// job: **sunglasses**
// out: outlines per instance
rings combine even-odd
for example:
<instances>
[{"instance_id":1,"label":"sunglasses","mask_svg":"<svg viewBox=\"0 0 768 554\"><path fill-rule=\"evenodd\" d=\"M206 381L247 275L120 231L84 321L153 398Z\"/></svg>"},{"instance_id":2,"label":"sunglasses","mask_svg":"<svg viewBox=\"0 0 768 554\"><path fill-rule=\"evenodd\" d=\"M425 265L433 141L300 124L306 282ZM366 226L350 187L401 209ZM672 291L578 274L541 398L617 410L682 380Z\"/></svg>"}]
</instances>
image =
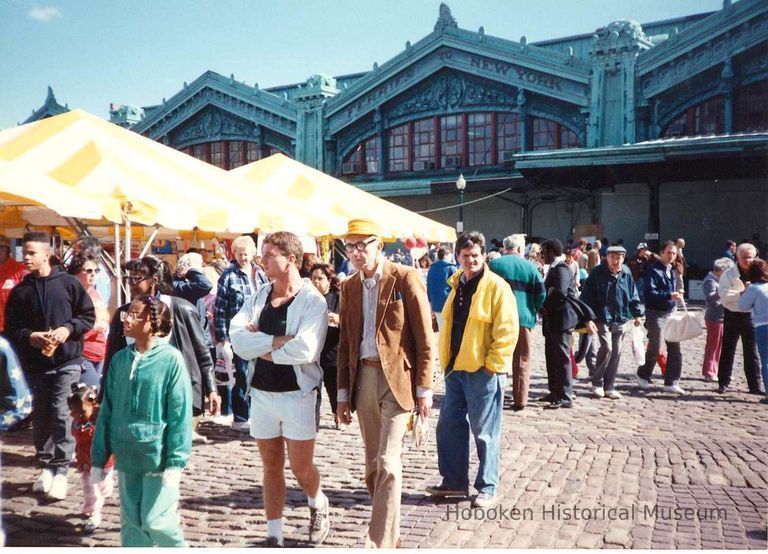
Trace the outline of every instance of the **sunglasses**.
<instances>
[{"instance_id":1,"label":"sunglasses","mask_svg":"<svg viewBox=\"0 0 768 554\"><path fill-rule=\"evenodd\" d=\"M344 247L346 252L351 254L356 251L360 252L364 252L368 245L376 241L378 239L375 237L368 238L369 239L355 243L347 243Z\"/></svg>"},{"instance_id":2,"label":"sunglasses","mask_svg":"<svg viewBox=\"0 0 768 554\"><path fill-rule=\"evenodd\" d=\"M93 274L97 274L101 272L101 268L89 268L87 269L83 269L82 271L87 274L91 275Z\"/></svg>"},{"instance_id":3,"label":"sunglasses","mask_svg":"<svg viewBox=\"0 0 768 554\"><path fill-rule=\"evenodd\" d=\"M137 284L149 279L149 277L141 275L129 275L124 278L127 283L132 284Z\"/></svg>"}]
</instances>

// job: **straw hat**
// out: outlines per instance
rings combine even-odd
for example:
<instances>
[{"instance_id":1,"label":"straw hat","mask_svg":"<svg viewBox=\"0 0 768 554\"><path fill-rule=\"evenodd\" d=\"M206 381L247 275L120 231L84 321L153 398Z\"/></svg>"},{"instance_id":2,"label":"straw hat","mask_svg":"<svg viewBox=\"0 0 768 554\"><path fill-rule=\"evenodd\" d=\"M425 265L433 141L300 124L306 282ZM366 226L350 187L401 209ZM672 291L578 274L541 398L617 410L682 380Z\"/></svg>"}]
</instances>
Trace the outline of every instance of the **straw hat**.
<instances>
[{"instance_id":1,"label":"straw hat","mask_svg":"<svg viewBox=\"0 0 768 554\"><path fill-rule=\"evenodd\" d=\"M377 223L368 219L351 219L348 223L348 229L346 236L352 235L375 236L381 236L381 229Z\"/></svg>"}]
</instances>

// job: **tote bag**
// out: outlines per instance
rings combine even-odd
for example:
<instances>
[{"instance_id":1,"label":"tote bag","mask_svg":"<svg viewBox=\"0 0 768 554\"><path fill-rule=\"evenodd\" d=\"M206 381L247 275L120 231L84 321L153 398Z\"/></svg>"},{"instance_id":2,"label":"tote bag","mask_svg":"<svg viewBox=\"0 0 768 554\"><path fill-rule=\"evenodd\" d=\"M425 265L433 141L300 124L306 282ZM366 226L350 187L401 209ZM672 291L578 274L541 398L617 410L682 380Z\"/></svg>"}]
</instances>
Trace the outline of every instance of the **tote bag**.
<instances>
[{"instance_id":1,"label":"tote bag","mask_svg":"<svg viewBox=\"0 0 768 554\"><path fill-rule=\"evenodd\" d=\"M694 313L690 313L687 309L685 302L681 299L683 310L679 310L673 313L667 318L663 331L664 340L670 342L681 342L692 339L703 333L703 327L701 322Z\"/></svg>"}]
</instances>

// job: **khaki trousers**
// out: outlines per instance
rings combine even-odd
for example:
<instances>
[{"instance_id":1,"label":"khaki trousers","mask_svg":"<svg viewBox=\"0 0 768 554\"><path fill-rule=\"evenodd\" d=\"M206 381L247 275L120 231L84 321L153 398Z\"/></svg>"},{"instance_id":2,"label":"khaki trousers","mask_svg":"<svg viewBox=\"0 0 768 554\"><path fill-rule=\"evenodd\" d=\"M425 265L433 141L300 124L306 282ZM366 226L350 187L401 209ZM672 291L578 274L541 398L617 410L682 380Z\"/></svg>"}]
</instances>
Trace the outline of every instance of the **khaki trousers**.
<instances>
[{"instance_id":1,"label":"khaki trousers","mask_svg":"<svg viewBox=\"0 0 768 554\"><path fill-rule=\"evenodd\" d=\"M530 357L531 329L520 326L518 339L513 356L512 379L513 403L515 407L525 407L528 403L530 372Z\"/></svg>"},{"instance_id":2,"label":"khaki trousers","mask_svg":"<svg viewBox=\"0 0 768 554\"><path fill-rule=\"evenodd\" d=\"M381 369L362 365L358 374L358 381L356 393L356 407L365 449L366 468L365 477L367 487L372 499L372 511L366 547L383 548L394 548L400 536L400 515L402 480L402 443L407 430L409 412L403 409L396 401Z\"/></svg>"}]
</instances>

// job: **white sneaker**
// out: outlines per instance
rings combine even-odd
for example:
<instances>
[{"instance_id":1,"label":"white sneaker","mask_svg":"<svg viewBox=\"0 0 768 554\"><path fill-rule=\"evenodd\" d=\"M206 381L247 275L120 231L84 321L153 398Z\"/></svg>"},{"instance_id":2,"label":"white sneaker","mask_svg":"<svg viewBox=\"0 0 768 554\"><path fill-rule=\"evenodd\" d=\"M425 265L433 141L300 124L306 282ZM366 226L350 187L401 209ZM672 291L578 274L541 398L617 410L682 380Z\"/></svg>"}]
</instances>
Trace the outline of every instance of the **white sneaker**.
<instances>
[{"instance_id":1,"label":"white sneaker","mask_svg":"<svg viewBox=\"0 0 768 554\"><path fill-rule=\"evenodd\" d=\"M66 498L67 494L68 487L67 476L66 474L58 474L53 477L53 481L48 494L49 498L57 500L62 500Z\"/></svg>"},{"instance_id":2,"label":"white sneaker","mask_svg":"<svg viewBox=\"0 0 768 554\"><path fill-rule=\"evenodd\" d=\"M610 390L605 391L605 397L609 399L616 400L621 399L622 397L621 393L615 390L612 389Z\"/></svg>"},{"instance_id":3,"label":"white sneaker","mask_svg":"<svg viewBox=\"0 0 768 554\"><path fill-rule=\"evenodd\" d=\"M236 431L245 432L249 432L250 430L250 425L249 421L237 422L239 421L233 421L231 428Z\"/></svg>"},{"instance_id":4,"label":"white sneaker","mask_svg":"<svg viewBox=\"0 0 768 554\"><path fill-rule=\"evenodd\" d=\"M682 395L686 394L686 391L679 386L678 382L673 382L673 384L664 387L664 391L667 392Z\"/></svg>"},{"instance_id":5,"label":"white sneaker","mask_svg":"<svg viewBox=\"0 0 768 554\"><path fill-rule=\"evenodd\" d=\"M193 444L207 444L209 441L209 439L195 431L193 431L192 434L192 440Z\"/></svg>"},{"instance_id":6,"label":"white sneaker","mask_svg":"<svg viewBox=\"0 0 768 554\"><path fill-rule=\"evenodd\" d=\"M227 415L218 415L212 418L213 422L219 425L231 425L233 422L233 414Z\"/></svg>"},{"instance_id":7,"label":"white sneaker","mask_svg":"<svg viewBox=\"0 0 768 554\"><path fill-rule=\"evenodd\" d=\"M643 390L647 390L651 388L651 382L638 376L637 375L636 379L638 387Z\"/></svg>"},{"instance_id":8,"label":"white sneaker","mask_svg":"<svg viewBox=\"0 0 768 554\"><path fill-rule=\"evenodd\" d=\"M605 397L605 392L603 387L592 386L592 395L598 398L602 398Z\"/></svg>"},{"instance_id":9,"label":"white sneaker","mask_svg":"<svg viewBox=\"0 0 768 554\"><path fill-rule=\"evenodd\" d=\"M32 488L33 492L41 492L48 493L50 490L53 483L54 478L54 474L53 470L49 469L43 469L38 477L34 483Z\"/></svg>"}]
</instances>

